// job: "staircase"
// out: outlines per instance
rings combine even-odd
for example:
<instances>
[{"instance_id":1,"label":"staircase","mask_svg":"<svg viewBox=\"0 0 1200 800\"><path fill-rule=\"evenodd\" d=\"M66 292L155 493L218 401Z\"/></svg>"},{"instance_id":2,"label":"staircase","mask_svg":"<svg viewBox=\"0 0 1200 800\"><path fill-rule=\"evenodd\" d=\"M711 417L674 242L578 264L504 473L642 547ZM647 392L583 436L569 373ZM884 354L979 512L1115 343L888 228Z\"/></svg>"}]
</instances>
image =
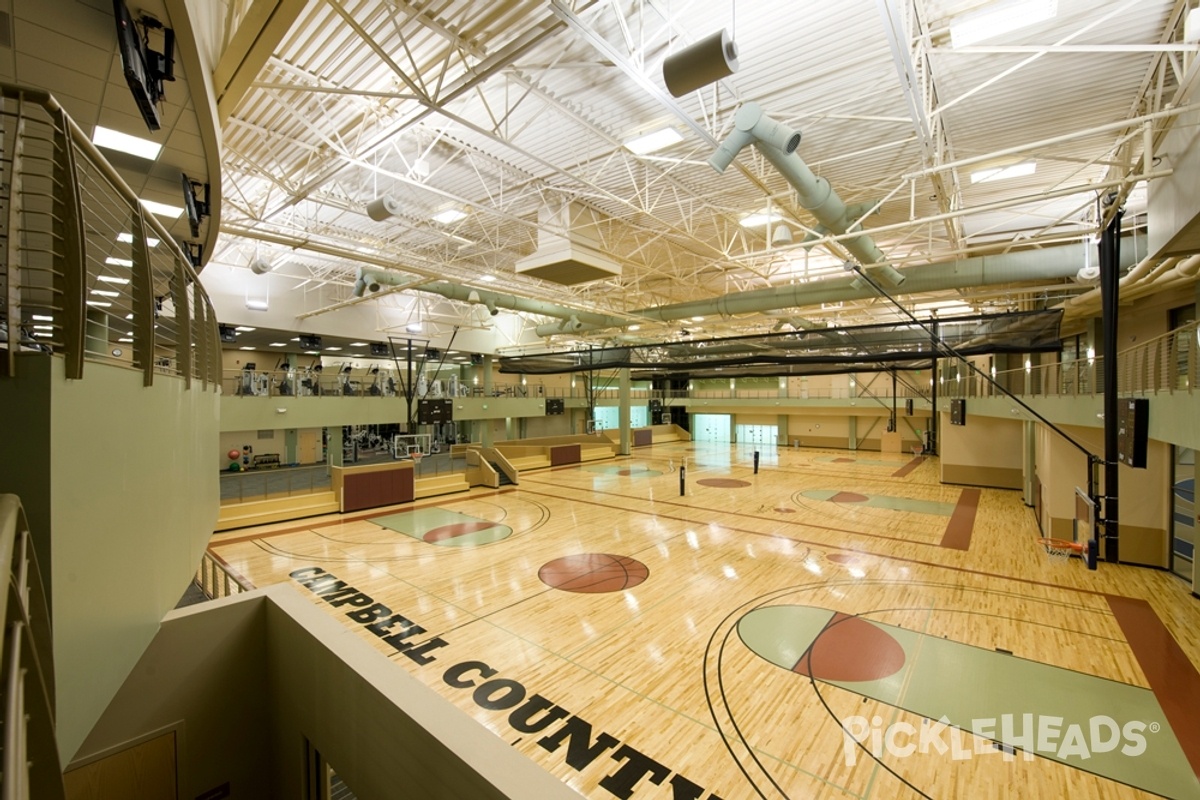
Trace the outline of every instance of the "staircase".
<instances>
[{"instance_id":1,"label":"staircase","mask_svg":"<svg viewBox=\"0 0 1200 800\"><path fill-rule=\"evenodd\" d=\"M512 481L496 461L489 461L489 463L498 476L500 486L510 485L514 485Z\"/></svg>"}]
</instances>

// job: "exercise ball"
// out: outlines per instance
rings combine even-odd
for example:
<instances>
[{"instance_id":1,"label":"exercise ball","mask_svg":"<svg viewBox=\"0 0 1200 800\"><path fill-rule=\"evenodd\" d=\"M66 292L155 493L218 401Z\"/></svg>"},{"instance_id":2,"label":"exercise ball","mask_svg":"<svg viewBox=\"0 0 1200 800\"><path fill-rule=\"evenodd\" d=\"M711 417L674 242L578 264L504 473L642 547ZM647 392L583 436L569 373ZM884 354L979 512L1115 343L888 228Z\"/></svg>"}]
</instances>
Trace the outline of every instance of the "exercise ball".
<instances>
[{"instance_id":1,"label":"exercise ball","mask_svg":"<svg viewBox=\"0 0 1200 800\"><path fill-rule=\"evenodd\" d=\"M241 453L238 449L232 449L227 453L227 457L231 460L235 460L239 458Z\"/></svg>"},{"instance_id":2,"label":"exercise ball","mask_svg":"<svg viewBox=\"0 0 1200 800\"><path fill-rule=\"evenodd\" d=\"M227 468L229 472L240 472L240 465L236 461L232 463Z\"/></svg>"}]
</instances>

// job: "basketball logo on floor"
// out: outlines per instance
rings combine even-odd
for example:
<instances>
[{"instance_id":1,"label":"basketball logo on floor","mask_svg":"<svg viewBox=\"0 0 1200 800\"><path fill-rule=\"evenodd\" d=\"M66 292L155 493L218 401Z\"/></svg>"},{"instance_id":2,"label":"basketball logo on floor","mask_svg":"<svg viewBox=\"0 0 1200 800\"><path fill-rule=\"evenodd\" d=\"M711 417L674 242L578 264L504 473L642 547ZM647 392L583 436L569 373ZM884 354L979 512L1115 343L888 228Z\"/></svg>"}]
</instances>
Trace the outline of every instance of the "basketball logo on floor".
<instances>
[{"instance_id":1,"label":"basketball logo on floor","mask_svg":"<svg viewBox=\"0 0 1200 800\"><path fill-rule=\"evenodd\" d=\"M649 575L649 567L632 557L593 553L567 556L552 560L541 567L538 574L540 581L553 588L578 593L604 593L615 592L634 587L644 582Z\"/></svg>"}]
</instances>

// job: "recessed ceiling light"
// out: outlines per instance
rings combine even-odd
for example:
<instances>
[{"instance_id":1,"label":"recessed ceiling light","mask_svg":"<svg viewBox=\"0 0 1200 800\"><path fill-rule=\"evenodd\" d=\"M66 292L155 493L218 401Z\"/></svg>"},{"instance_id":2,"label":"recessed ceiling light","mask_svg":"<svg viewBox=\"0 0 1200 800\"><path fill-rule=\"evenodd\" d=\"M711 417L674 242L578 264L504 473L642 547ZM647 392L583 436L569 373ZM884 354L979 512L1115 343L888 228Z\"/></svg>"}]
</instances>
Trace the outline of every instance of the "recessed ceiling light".
<instances>
[{"instance_id":1,"label":"recessed ceiling light","mask_svg":"<svg viewBox=\"0 0 1200 800\"><path fill-rule=\"evenodd\" d=\"M1026 176L1034 174L1036 170L1036 161L1027 161L1002 167L979 170L971 173L971 180L972 184Z\"/></svg>"},{"instance_id":2,"label":"recessed ceiling light","mask_svg":"<svg viewBox=\"0 0 1200 800\"><path fill-rule=\"evenodd\" d=\"M309 355L319 355L319 351L314 350L310 350L308 351L304 351L304 354Z\"/></svg>"},{"instance_id":3,"label":"recessed ceiling light","mask_svg":"<svg viewBox=\"0 0 1200 800\"><path fill-rule=\"evenodd\" d=\"M31 320L42 322L53 322L54 319L53 316L47 315L42 315L35 314L31 315Z\"/></svg>"},{"instance_id":4,"label":"recessed ceiling light","mask_svg":"<svg viewBox=\"0 0 1200 800\"><path fill-rule=\"evenodd\" d=\"M242 326L238 326L233 330L240 332L251 332L256 330L256 327Z\"/></svg>"},{"instance_id":5,"label":"recessed ceiling light","mask_svg":"<svg viewBox=\"0 0 1200 800\"><path fill-rule=\"evenodd\" d=\"M451 224L463 219L467 216L462 210L455 208L449 208L431 216L432 220L441 224Z\"/></svg>"},{"instance_id":6,"label":"recessed ceiling light","mask_svg":"<svg viewBox=\"0 0 1200 800\"><path fill-rule=\"evenodd\" d=\"M702 316L695 316L691 317L691 321L697 322L704 321L705 318Z\"/></svg>"},{"instance_id":7,"label":"recessed ceiling light","mask_svg":"<svg viewBox=\"0 0 1200 800\"><path fill-rule=\"evenodd\" d=\"M53 330L55 326L51 325L32 325L33 329L38 330Z\"/></svg>"},{"instance_id":8,"label":"recessed ceiling light","mask_svg":"<svg viewBox=\"0 0 1200 800\"><path fill-rule=\"evenodd\" d=\"M128 320L132 320L134 317L133 313L128 313L125 319Z\"/></svg>"},{"instance_id":9,"label":"recessed ceiling light","mask_svg":"<svg viewBox=\"0 0 1200 800\"><path fill-rule=\"evenodd\" d=\"M105 261L107 265L127 267L131 268L133 266L133 262L131 259L127 259L114 257L107 257Z\"/></svg>"},{"instance_id":10,"label":"recessed ceiling light","mask_svg":"<svg viewBox=\"0 0 1200 800\"><path fill-rule=\"evenodd\" d=\"M659 151L679 142L684 138L674 127L667 127L627 141L623 145L632 152L639 155L644 155Z\"/></svg>"},{"instance_id":11,"label":"recessed ceiling light","mask_svg":"<svg viewBox=\"0 0 1200 800\"><path fill-rule=\"evenodd\" d=\"M274 347L282 347L286 346L286 342L274 342L269 344L269 346Z\"/></svg>"},{"instance_id":12,"label":"recessed ceiling light","mask_svg":"<svg viewBox=\"0 0 1200 800\"><path fill-rule=\"evenodd\" d=\"M104 275L96 276L98 281L114 284L122 285L126 285L130 283L130 279Z\"/></svg>"},{"instance_id":13,"label":"recessed ceiling light","mask_svg":"<svg viewBox=\"0 0 1200 800\"><path fill-rule=\"evenodd\" d=\"M956 48L966 47L1055 17L1057 13L1057 0L1002 0L978 11L962 15L950 22L951 45Z\"/></svg>"},{"instance_id":14,"label":"recessed ceiling light","mask_svg":"<svg viewBox=\"0 0 1200 800\"><path fill-rule=\"evenodd\" d=\"M108 149L126 153L150 160L156 159L162 149L162 145L147 139L134 136L101 126L97 125L94 130L92 142L97 146Z\"/></svg>"},{"instance_id":15,"label":"recessed ceiling light","mask_svg":"<svg viewBox=\"0 0 1200 800\"><path fill-rule=\"evenodd\" d=\"M292 342L298 342L300 341L300 337L296 337L289 340Z\"/></svg>"},{"instance_id":16,"label":"recessed ceiling light","mask_svg":"<svg viewBox=\"0 0 1200 800\"><path fill-rule=\"evenodd\" d=\"M255 348L251 346L243 346L238 348L240 349L238 350L251 351L255 350Z\"/></svg>"},{"instance_id":17,"label":"recessed ceiling light","mask_svg":"<svg viewBox=\"0 0 1200 800\"><path fill-rule=\"evenodd\" d=\"M178 218L182 215L184 210L182 207L145 199L141 199L140 202L145 209L156 215L174 219Z\"/></svg>"},{"instance_id":18,"label":"recessed ceiling light","mask_svg":"<svg viewBox=\"0 0 1200 800\"><path fill-rule=\"evenodd\" d=\"M111 307L112 303L110 302L100 301L86 300L86 305L97 307Z\"/></svg>"},{"instance_id":19,"label":"recessed ceiling light","mask_svg":"<svg viewBox=\"0 0 1200 800\"><path fill-rule=\"evenodd\" d=\"M117 297L121 296L119 292L104 290L96 289L90 291L91 295L106 297Z\"/></svg>"},{"instance_id":20,"label":"recessed ceiling light","mask_svg":"<svg viewBox=\"0 0 1200 800\"><path fill-rule=\"evenodd\" d=\"M122 337L118 339L118 343L132 343L134 340L130 337Z\"/></svg>"},{"instance_id":21,"label":"recessed ceiling light","mask_svg":"<svg viewBox=\"0 0 1200 800\"><path fill-rule=\"evenodd\" d=\"M363 347L367 345L367 343L365 342L353 342L348 345L351 347Z\"/></svg>"},{"instance_id":22,"label":"recessed ceiling light","mask_svg":"<svg viewBox=\"0 0 1200 800\"><path fill-rule=\"evenodd\" d=\"M757 227L782 220L781 216L774 212L756 212L743 217L739 223L744 227Z\"/></svg>"},{"instance_id":23,"label":"recessed ceiling light","mask_svg":"<svg viewBox=\"0 0 1200 800\"><path fill-rule=\"evenodd\" d=\"M133 243L133 237L131 233L126 232L118 233L117 241L123 243ZM152 237L146 237L147 244L151 247L156 247L160 242L160 240Z\"/></svg>"},{"instance_id":24,"label":"recessed ceiling light","mask_svg":"<svg viewBox=\"0 0 1200 800\"><path fill-rule=\"evenodd\" d=\"M339 346L327 346L324 350L331 351L341 351L343 348Z\"/></svg>"},{"instance_id":25,"label":"recessed ceiling light","mask_svg":"<svg viewBox=\"0 0 1200 800\"><path fill-rule=\"evenodd\" d=\"M628 330L632 331L636 331L640 330L641 326L637 324L633 324L628 326Z\"/></svg>"},{"instance_id":26,"label":"recessed ceiling light","mask_svg":"<svg viewBox=\"0 0 1200 800\"><path fill-rule=\"evenodd\" d=\"M484 274L486 275L481 276L481 280L485 282L493 282L497 279L494 275L488 274Z\"/></svg>"}]
</instances>

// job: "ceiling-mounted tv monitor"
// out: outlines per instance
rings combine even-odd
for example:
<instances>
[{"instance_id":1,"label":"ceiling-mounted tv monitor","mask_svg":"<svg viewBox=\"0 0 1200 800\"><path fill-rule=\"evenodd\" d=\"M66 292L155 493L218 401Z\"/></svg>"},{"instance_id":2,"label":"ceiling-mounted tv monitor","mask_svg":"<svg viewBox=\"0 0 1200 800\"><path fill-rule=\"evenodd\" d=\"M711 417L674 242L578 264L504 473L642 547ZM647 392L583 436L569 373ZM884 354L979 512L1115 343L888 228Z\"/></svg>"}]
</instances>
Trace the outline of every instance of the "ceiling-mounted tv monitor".
<instances>
[{"instance_id":1,"label":"ceiling-mounted tv monitor","mask_svg":"<svg viewBox=\"0 0 1200 800\"><path fill-rule=\"evenodd\" d=\"M143 18L142 23L147 28L163 29L163 52L159 53L150 49L145 39L139 35L138 27L124 0L113 0L113 4L119 51L124 75L134 100L145 123L152 132L161 128L158 106L164 95L163 80L174 80L173 65L174 34L172 29L164 28L161 23L150 18Z\"/></svg>"},{"instance_id":2,"label":"ceiling-mounted tv monitor","mask_svg":"<svg viewBox=\"0 0 1200 800\"><path fill-rule=\"evenodd\" d=\"M181 181L185 208L192 238L198 238L200 234L200 225L203 218L208 216L210 207L208 200L209 184L203 184L204 197L200 198L196 191L202 186L199 182L191 181L186 174L181 174Z\"/></svg>"}]
</instances>

